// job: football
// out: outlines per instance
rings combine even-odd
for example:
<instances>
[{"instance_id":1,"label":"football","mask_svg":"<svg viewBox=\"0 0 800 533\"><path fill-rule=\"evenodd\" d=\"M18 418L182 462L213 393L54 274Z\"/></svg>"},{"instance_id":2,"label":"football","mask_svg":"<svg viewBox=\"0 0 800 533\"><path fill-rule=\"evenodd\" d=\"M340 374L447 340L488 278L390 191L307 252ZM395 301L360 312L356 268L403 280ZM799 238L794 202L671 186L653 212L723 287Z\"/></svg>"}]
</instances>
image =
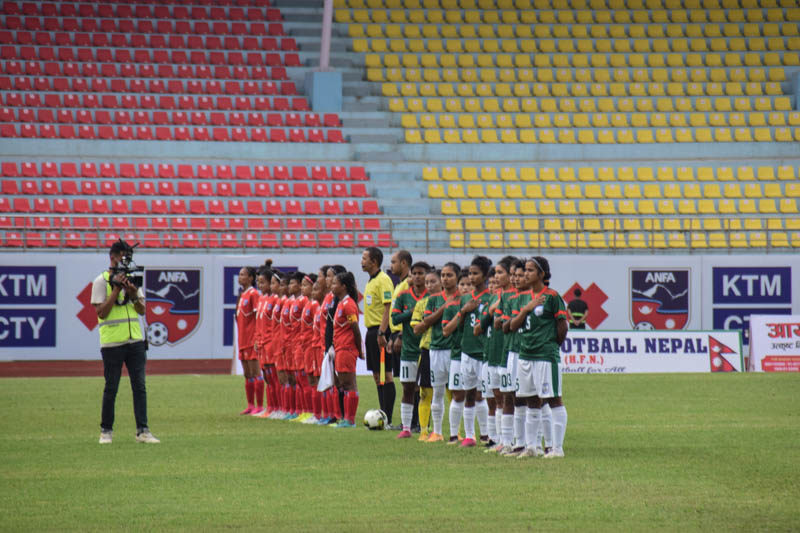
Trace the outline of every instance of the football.
<instances>
[{"instance_id":1,"label":"football","mask_svg":"<svg viewBox=\"0 0 800 533\"><path fill-rule=\"evenodd\" d=\"M386 414L382 410L376 409L371 409L365 413L364 420L364 426L371 430L382 430L386 425L388 420Z\"/></svg>"},{"instance_id":2,"label":"football","mask_svg":"<svg viewBox=\"0 0 800 533\"><path fill-rule=\"evenodd\" d=\"M161 346L167 341L168 335L168 329L163 323L157 322L148 325L147 332L147 338L149 343L154 346Z\"/></svg>"}]
</instances>

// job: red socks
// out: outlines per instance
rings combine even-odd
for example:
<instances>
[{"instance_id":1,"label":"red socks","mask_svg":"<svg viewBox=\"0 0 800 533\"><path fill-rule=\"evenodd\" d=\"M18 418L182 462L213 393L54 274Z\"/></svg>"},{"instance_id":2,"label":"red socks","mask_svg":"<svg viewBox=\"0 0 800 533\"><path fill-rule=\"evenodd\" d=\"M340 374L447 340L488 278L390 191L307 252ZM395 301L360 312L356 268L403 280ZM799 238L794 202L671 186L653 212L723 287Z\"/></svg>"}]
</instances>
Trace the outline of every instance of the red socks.
<instances>
[{"instance_id":1,"label":"red socks","mask_svg":"<svg viewBox=\"0 0 800 533\"><path fill-rule=\"evenodd\" d=\"M358 392L354 390L350 390L345 393L344 401L345 411L345 417L351 424L355 424L355 417L357 410L359 401L359 397Z\"/></svg>"},{"instance_id":2,"label":"red socks","mask_svg":"<svg viewBox=\"0 0 800 533\"><path fill-rule=\"evenodd\" d=\"M311 401L314 415L319 421L323 418L322 414L322 410L321 393L317 391L315 387L311 387Z\"/></svg>"},{"instance_id":3,"label":"red socks","mask_svg":"<svg viewBox=\"0 0 800 533\"><path fill-rule=\"evenodd\" d=\"M255 380L255 399L259 410L263 408L264 402L264 390L265 384L263 378L259 375Z\"/></svg>"},{"instance_id":4,"label":"red socks","mask_svg":"<svg viewBox=\"0 0 800 533\"><path fill-rule=\"evenodd\" d=\"M254 407L255 385L255 379L246 379L245 384L246 397L247 401L248 407Z\"/></svg>"}]
</instances>

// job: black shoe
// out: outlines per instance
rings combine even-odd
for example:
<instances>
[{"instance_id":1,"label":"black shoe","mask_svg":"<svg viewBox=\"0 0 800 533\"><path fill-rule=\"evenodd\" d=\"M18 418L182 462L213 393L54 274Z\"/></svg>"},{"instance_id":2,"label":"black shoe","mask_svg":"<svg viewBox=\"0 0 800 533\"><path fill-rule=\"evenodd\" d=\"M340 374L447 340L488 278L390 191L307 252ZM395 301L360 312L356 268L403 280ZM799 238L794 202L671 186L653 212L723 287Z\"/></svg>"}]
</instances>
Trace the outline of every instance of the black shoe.
<instances>
[{"instance_id":1,"label":"black shoe","mask_svg":"<svg viewBox=\"0 0 800 533\"><path fill-rule=\"evenodd\" d=\"M421 427L418 425L414 426L413 425L411 429L412 433L419 434L421 430Z\"/></svg>"},{"instance_id":2,"label":"black shoe","mask_svg":"<svg viewBox=\"0 0 800 533\"><path fill-rule=\"evenodd\" d=\"M497 446L497 443L494 441L490 439L486 441L481 440L483 441L482 442L485 446L487 448L491 448Z\"/></svg>"}]
</instances>

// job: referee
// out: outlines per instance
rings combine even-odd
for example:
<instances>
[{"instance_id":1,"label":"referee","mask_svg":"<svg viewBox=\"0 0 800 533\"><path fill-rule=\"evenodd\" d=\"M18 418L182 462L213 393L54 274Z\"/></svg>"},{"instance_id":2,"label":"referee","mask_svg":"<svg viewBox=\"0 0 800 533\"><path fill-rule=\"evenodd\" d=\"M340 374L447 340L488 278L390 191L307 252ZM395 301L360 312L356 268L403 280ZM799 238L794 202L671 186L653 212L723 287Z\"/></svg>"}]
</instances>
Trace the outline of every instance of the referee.
<instances>
[{"instance_id":1,"label":"referee","mask_svg":"<svg viewBox=\"0 0 800 533\"><path fill-rule=\"evenodd\" d=\"M380 409L386 413L389 426L391 426L396 393L390 361L385 366L385 385L380 385L380 350L386 346L386 339L389 329L390 310L394 286L390 277L381 270L383 254L379 248L369 247L364 250L361 261L362 270L370 276L364 291L364 320L367 331L365 340L367 369L372 372L376 385Z\"/></svg>"}]
</instances>

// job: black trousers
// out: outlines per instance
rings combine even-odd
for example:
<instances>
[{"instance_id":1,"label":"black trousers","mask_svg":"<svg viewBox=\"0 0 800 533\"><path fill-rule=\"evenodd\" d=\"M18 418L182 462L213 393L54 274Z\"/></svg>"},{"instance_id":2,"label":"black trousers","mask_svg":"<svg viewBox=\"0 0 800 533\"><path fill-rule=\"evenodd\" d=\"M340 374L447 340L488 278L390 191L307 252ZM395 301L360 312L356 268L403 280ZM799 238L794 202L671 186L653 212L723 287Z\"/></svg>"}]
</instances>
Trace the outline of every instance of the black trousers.
<instances>
[{"instance_id":1,"label":"black trousers","mask_svg":"<svg viewBox=\"0 0 800 533\"><path fill-rule=\"evenodd\" d=\"M101 420L101 430L106 431L112 431L115 417L115 402L124 363L129 373L132 392L134 413L137 427L137 433L148 428L145 377L146 355L145 342L141 341L116 347L106 348L101 348L104 368L105 386L103 394Z\"/></svg>"}]
</instances>

